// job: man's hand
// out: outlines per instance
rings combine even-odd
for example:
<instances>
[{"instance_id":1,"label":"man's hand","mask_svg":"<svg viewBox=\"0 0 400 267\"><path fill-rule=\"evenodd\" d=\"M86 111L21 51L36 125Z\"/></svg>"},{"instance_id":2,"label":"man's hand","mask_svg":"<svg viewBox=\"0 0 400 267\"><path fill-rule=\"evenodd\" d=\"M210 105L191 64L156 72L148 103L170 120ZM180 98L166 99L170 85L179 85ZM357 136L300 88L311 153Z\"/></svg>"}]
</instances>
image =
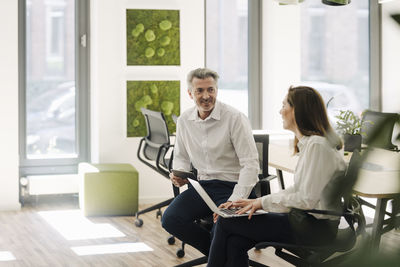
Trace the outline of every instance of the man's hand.
<instances>
[{"instance_id":1,"label":"man's hand","mask_svg":"<svg viewBox=\"0 0 400 267\"><path fill-rule=\"evenodd\" d=\"M218 206L220 207L217 208L223 208L227 209L231 207L232 206L232 202L231 201L227 201L229 202L226 202ZM213 213L213 221L215 224L217 220L219 216L219 215L215 213Z\"/></svg>"},{"instance_id":2,"label":"man's hand","mask_svg":"<svg viewBox=\"0 0 400 267\"><path fill-rule=\"evenodd\" d=\"M170 173L169 176L171 181L176 187L180 187L184 185L189 183L187 179L185 178L181 178L177 176L176 176L172 173Z\"/></svg>"},{"instance_id":3,"label":"man's hand","mask_svg":"<svg viewBox=\"0 0 400 267\"><path fill-rule=\"evenodd\" d=\"M241 209L236 213L240 214L244 214L243 213L249 212L248 220L249 218L249 221L256 210L262 209L261 200L261 198L256 198L258 199L240 199L232 203L232 207L238 207Z\"/></svg>"}]
</instances>

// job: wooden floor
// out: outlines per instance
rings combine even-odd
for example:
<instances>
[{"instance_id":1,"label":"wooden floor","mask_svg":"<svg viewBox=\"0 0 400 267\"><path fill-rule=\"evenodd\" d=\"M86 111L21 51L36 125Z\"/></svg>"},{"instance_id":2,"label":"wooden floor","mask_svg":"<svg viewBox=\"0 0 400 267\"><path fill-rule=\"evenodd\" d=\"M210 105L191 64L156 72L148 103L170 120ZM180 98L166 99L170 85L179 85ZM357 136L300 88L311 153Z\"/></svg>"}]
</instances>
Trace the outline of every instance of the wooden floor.
<instances>
[{"instance_id":1,"label":"wooden floor","mask_svg":"<svg viewBox=\"0 0 400 267\"><path fill-rule=\"evenodd\" d=\"M88 227L77 225L73 228L67 226L77 220L82 223L82 218L73 219L66 217L65 222L66 230L75 229L75 233L68 232L63 234L73 238L68 240L43 217L58 216L63 216L63 214L76 214L70 212L79 209L76 196L70 196L39 197L37 201L33 198L30 202L25 204L21 211L15 212L0 212L0 266L49 266L53 267L60 266L108 266L112 267L123 266L174 266L188 260L197 258L203 255L189 246L185 246L185 256L181 259L177 258L176 253L182 242L178 241L173 245L168 245L167 240L169 234L163 230L155 211L141 215L144 224L140 229L134 225L134 217L127 216L107 217L89 217L87 222L92 229L102 225L114 228L124 235L119 237L101 237L101 231L99 238L85 239L86 232L80 233L80 228ZM115 244L126 244L129 243L145 243L152 251L133 252L79 256L71 249L76 247ZM291 266L272 255L268 257L268 254L273 254L272 250L267 250L260 253L253 253L253 257L265 262L270 262L270 266ZM11 252L15 259L11 261L1 261L1 253L5 251ZM81 235L83 239L76 239L76 235Z\"/></svg>"},{"instance_id":2,"label":"wooden floor","mask_svg":"<svg viewBox=\"0 0 400 267\"><path fill-rule=\"evenodd\" d=\"M173 245L168 245L166 240L169 236L161 227L159 220L155 215L155 211L140 216L144 221L144 225L140 228L134 227L134 218L129 216L117 217L91 217L86 220L83 216L79 216L77 200L76 196L66 195L68 196L39 197L37 202L33 199L23 207L21 211L15 212L0 212L0 266L110 266L173 266L202 255L190 246L185 247L186 256L179 260L175 254L180 245L179 240ZM127 247L123 252L111 254L96 254L79 256L73 249L90 246L115 245L128 245L137 246L142 243L144 248L151 251L126 252ZM267 249L260 252L250 252L251 258L271 266L291 266L273 254L273 249ZM384 236L382 246L393 250L399 248L400 232L394 231ZM1 261L1 256L4 251L12 253L14 260L8 261Z\"/></svg>"}]
</instances>

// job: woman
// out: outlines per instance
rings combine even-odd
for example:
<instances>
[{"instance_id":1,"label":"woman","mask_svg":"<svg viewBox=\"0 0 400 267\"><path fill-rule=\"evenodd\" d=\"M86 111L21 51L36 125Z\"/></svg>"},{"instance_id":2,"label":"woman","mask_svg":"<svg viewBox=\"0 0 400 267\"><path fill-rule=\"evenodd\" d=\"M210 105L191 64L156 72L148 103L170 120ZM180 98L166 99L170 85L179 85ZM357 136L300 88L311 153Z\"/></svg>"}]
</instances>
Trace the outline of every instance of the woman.
<instances>
[{"instance_id":1,"label":"woman","mask_svg":"<svg viewBox=\"0 0 400 267\"><path fill-rule=\"evenodd\" d=\"M283 122L283 128L292 131L295 135L294 150L299 156L297 165L294 174L294 185L282 191L255 199L244 199L233 202L230 207L240 207L239 213L249 212L249 217L229 218L230 219L218 218L210 251L208 263L208 267L235 266L248 266L248 258L247 251L259 242L269 241L293 243L306 242L306 240L299 240L289 221L289 212L291 208L308 209L328 209L321 193L325 186L331 179L346 170L346 165L338 149L342 148L342 143L330 126L323 100L319 93L312 88L303 86L289 88L288 93L284 100L280 112ZM321 215L310 215L317 229L332 233L324 236L324 242L328 242L336 236L338 221L336 217ZM269 213L262 215L252 216L257 209L263 209Z\"/></svg>"}]
</instances>

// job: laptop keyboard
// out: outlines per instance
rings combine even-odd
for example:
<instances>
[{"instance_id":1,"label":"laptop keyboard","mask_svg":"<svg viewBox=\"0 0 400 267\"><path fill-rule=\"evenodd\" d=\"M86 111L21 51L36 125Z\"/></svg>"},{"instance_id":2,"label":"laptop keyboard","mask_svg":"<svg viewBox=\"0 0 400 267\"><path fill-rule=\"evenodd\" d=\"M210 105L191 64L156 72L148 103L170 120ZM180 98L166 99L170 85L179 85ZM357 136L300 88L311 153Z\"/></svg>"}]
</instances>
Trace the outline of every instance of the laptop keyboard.
<instances>
[{"instance_id":1,"label":"laptop keyboard","mask_svg":"<svg viewBox=\"0 0 400 267\"><path fill-rule=\"evenodd\" d=\"M236 211L240 210L238 209L223 209L225 208L221 209L221 211L225 213L225 214L232 215L236 214Z\"/></svg>"}]
</instances>

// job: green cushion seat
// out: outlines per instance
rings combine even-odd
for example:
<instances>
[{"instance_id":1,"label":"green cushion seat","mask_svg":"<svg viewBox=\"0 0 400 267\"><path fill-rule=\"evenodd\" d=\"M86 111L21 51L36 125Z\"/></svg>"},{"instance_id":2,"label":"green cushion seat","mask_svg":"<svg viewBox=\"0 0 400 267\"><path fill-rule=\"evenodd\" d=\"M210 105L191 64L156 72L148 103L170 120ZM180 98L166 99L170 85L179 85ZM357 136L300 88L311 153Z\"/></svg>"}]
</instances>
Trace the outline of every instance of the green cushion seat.
<instances>
[{"instance_id":1,"label":"green cushion seat","mask_svg":"<svg viewBox=\"0 0 400 267\"><path fill-rule=\"evenodd\" d=\"M102 216L115 215L113 216L133 215L138 211L138 171L130 164L111 163L103 164L79 163L80 186L79 191L79 200L80 206L85 216Z\"/></svg>"}]
</instances>

